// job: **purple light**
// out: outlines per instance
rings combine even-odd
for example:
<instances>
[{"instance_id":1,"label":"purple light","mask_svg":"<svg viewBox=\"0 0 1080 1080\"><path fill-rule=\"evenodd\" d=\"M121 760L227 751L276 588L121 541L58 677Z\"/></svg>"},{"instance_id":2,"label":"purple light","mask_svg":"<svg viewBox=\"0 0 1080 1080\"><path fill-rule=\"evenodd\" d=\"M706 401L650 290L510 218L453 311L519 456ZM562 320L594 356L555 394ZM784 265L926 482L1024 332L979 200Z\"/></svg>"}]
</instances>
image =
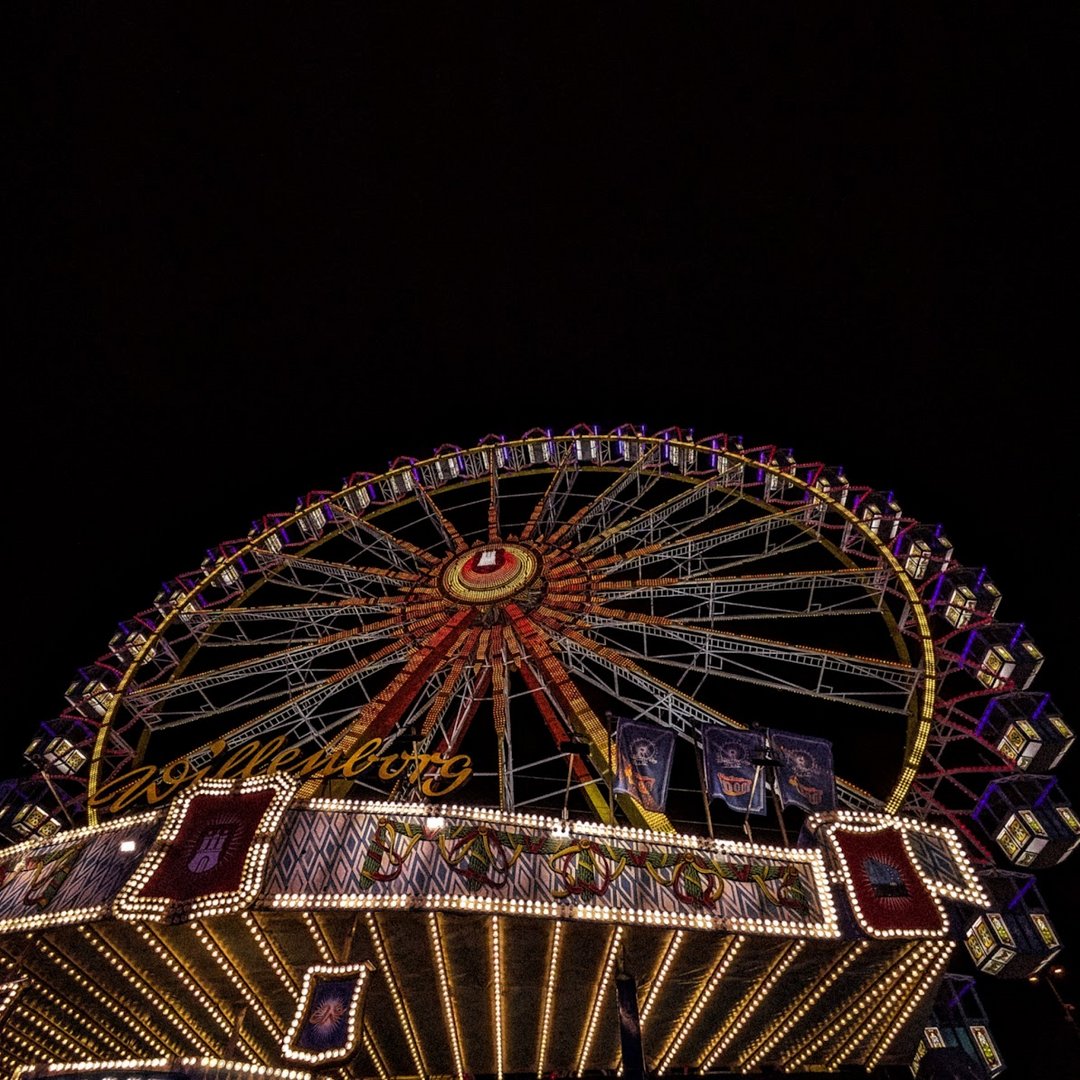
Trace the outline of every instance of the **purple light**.
<instances>
[{"instance_id":1,"label":"purple light","mask_svg":"<svg viewBox=\"0 0 1080 1080\"><path fill-rule=\"evenodd\" d=\"M1040 702L1032 714L1032 719L1037 719L1042 713L1048 704L1049 702L1049 694L1044 694Z\"/></svg>"},{"instance_id":2,"label":"purple light","mask_svg":"<svg viewBox=\"0 0 1080 1080\"><path fill-rule=\"evenodd\" d=\"M939 576L933 594L931 601L931 608L937 605L945 580L943 576Z\"/></svg>"},{"instance_id":3,"label":"purple light","mask_svg":"<svg viewBox=\"0 0 1080 1080\"><path fill-rule=\"evenodd\" d=\"M1024 630L1024 623L1019 623L1015 632L1010 642L1010 647L1014 647Z\"/></svg>"},{"instance_id":4,"label":"purple light","mask_svg":"<svg viewBox=\"0 0 1080 1080\"><path fill-rule=\"evenodd\" d=\"M992 698L988 703L976 727L975 732L977 735L981 735L991 713L997 704L998 698Z\"/></svg>"},{"instance_id":5,"label":"purple light","mask_svg":"<svg viewBox=\"0 0 1080 1080\"><path fill-rule=\"evenodd\" d=\"M948 1004L950 1008L956 1007L964 996L974 988L974 979L969 979L964 982L961 988Z\"/></svg>"},{"instance_id":6,"label":"purple light","mask_svg":"<svg viewBox=\"0 0 1080 1080\"><path fill-rule=\"evenodd\" d=\"M1007 909L1012 910L1023 898L1028 891L1034 886L1035 882L1034 876L1028 876L1027 880L1020 890L1010 902Z\"/></svg>"},{"instance_id":7,"label":"purple light","mask_svg":"<svg viewBox=\"0 0 1080 1080\"><path fill-rule=\"evenodd\" d=\"M972 811L971 815L972 819L978 821L981 813L987 807L992 794L996 793L997 787L996 782L990 784L985 791Z\"/></svg>"},{"instance_id":8,"label":"purple light","mask_svg":"<svg viewBox=\"0 0 1080 1080\"><path fill-rule=\"evenodd\" d=\"M976 582L976 586L981 587L987 572L987 567L983 566L980 571L977 577Z\"/></svg>"},{"instance_id":9,"label":"purple light","mask_svg":"<svg viewBox=\"0 0 1080 1080\"><path fill-rule=\"evenodd\" d=\"M1051 777L1047 785L1033 803L1032 808L1038 808L1044 803L1056 785L1056 778Z\"/></svg>"}]
</instances>

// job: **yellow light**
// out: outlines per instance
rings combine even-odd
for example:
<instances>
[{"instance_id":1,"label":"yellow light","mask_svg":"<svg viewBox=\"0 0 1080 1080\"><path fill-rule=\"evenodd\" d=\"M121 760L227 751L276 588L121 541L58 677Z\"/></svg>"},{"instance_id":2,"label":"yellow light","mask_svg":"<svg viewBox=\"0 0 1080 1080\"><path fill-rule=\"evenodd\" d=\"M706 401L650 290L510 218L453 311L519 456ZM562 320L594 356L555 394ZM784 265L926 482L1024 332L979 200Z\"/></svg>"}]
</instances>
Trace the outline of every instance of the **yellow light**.
<instances>
[{"instance_id":1,"label":"yellow light","mask_svg":"<svg viewBox=\"0 0 1080 1080\"><path fill-rule=\"evenodd\" d=\"M491 921L491 959L493 976L492 985L494 1025L496 1048L496 1069L498 1080L502 1080L504 1064L504 1040L502 998L503 991L502 982L501 929L499 917L493 917Z\"/></svg>"},{"instance_id":2,"label":"yellow light","mask_svg":"<svg viewBox=\"0 0 1080 1080\"><path fill-rule=\"evenodd\" d=\"M464 1067L457 1021L454 1011L449 977L437 915L429 912L427 916L430 939L435 959L436 973L443 1005L448 1035L455 1064L457 1080L464 1080Z\"/></svg>"},{"instance_id":3,"label":"yellow light","mask_svg":"<svg viewBox=\"0 0 1080 1080\"><path fill-rule=\"evenodd\" d=\"M555 986L557 979L561 949L563 926L562 922L554 922L551 951L548 962L548 973L545 985L543 1003L541 1014L541 1032L537 1057L538 1077L542 1077L544 1072L553 1010Z\"/></svg>"},{"instance_id":4,"label":"yellow light","mask_svg":"<svg viewBox=\"0 0 1080 1080\"><path fill-rule=\"evenodd\" d=\"M394 1008L407 1041L417 1070L417 1075L422 1077L427 1075L428 1071L422 1057L410 1015L406 1008L395 976L393 967L380 930L374 916L369 913L364 916L378 959L378 966L382 973L394 1003Z\"/></svg>"},{"instance_id":5,"label":"yellow light","mask_svg":"<svg viewBox=\"0 0 1080 1080\"><path fill-rule=\"evenodd\" d=\"M620 926L615 930L610 938L600 980L593 996L593 1004L578 1057L576 1070L579 1077L584 1072L600 1015L608 1009L606 998L607 988L614 970L625 928Z\"/></svg>"}]
</instances>

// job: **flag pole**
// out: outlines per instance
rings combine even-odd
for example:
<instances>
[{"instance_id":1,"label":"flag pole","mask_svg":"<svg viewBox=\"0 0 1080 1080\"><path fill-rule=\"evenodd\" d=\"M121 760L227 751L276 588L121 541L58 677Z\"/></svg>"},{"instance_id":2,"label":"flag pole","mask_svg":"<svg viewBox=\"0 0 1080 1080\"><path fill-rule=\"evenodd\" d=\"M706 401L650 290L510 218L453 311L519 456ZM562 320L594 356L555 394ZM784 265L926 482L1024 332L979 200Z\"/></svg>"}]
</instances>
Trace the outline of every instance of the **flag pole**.
<instances>
[{"instance_id":1,"label":"flag pole","mask_svg":"<svg viewBox=\"0 0 1080 1080\"><path fill-rule=\"evenodd\" d=\"M755 769L750 790L747 801L747 807L744 815L743 830L751 842L753 842L753 837L750 822L750 817L754 802L754 793L762 773L762 766L759 762L754 760Z\"/></svg>"},{"instance_id":2,"label":"flag pole","mask_svg":"<svg viewBox=\"0 0 1080 1080\"><path fill-rule=\"evenodd\" d=\"M785 848L790 846L783 816L777 781L777 767L783 762L773 755L771 740L766 731L765 738L765 752L760 758L751 759L756 768L763 768L767 770L767 779L771 782L773 803L779 826L782 841ZM757 774L755 772L755 784Z\"/></svg>"},{"instance_id":3,"label":"flag pole","mask_svg":"<svg viewBox=\"0 0 1080 1080\"><path fill-rule=\"evenodd\" d=\"M608 805L610 824L616 825L614 803L614 789L616 764L613 752L612 729L612 710L605 710L605 723L607 742L608 788Z\"/></svg>"},{"instance_id":4,"label":"flag pole","mask_svg":"<svg viewBox=\"0 0 1080 1080\"><path fill-rule=\"evenodd\" d=\"M704 805L708 832L710 839L715 837L710 804L704 767L703 758L704 747L702 747L702 752L696 755L699 778Z\"/></svg>"}]
</instances>

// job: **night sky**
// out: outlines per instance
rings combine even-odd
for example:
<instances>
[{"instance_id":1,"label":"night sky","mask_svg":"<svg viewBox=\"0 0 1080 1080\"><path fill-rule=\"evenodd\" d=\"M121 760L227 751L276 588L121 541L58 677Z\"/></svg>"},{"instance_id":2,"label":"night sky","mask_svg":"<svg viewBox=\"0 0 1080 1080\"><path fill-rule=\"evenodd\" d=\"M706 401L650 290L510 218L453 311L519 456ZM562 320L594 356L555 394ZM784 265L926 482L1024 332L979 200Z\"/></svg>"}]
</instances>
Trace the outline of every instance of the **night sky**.
<instances>
[{"instance_id":1,"label":"night sky","mask_svg":"<svg viewBox=\"0 0 1080 1080\"><path fill-rule=\"evenodd\" d=\"M1034 687L1050 691L1073 728L1080 724L1073 660L1076 562L1074 336L1076 227L1072 124L1074 27L1068 5L953 5L911 12L894 5L644 5L393 7L380 5L226 6L13 4L18 106L8 160L15 184L5 430L8 540L10 769L37 722L57 714L74 669L102 653L118 621L148 606L162 581L197 566L209 545L246 534L252 519L404 454L424 457L437 445L582 422L729 432L845 468L851 482L894 490L906 513L945 527L962 564L985 567L1004 594L1000 617L1025 623L1047 659ZM1060 1062L1080 1049L1046 986L979 983L1012 1078L1046 1076L1029 1039ZM1079 944L1077 859L1039 874L1071 967ZM1080 800L1080 750L1058 769L1064 787Z\"/></svg>"}]
</instances>

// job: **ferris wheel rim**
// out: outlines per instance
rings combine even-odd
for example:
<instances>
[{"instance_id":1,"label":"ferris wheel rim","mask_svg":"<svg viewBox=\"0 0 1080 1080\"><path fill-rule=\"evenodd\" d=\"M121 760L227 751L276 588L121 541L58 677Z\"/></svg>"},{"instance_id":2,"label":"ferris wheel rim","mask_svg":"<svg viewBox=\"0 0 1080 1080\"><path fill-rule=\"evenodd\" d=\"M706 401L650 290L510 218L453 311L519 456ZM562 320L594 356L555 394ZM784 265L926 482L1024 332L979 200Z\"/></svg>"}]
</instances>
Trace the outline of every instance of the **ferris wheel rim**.
<instances>
[{"instance_id":1,"label":"ferris wheel rim","mask_svg":"<svg viewBox=\"0 0 1080 1080\"><path fill-rule=\"evenodd\" d=\"M629 438L637 443L642 454L672 447L686 452L715 453L715 446L697 440L656 435L572 431L564 435L525 436L516 440L482 441L472 448L446 448L429 458L393 465L386 472L356 474L337 491L312 493L289 514L273 515L274 521L259 530L254 528L245 541L234 543L231 551L212 561L201 576L192 577L190 587L177 595L175 604L135 653L118 683L98 732L91 757L89 787L91 795L98 789L105 749L122 698L143 663L196 595L257 551L265 551L271 537L283 528L293 527L313 511L325 511L333 501L379 485L386 485L425 467L432 469L471 454L484 454L497 475L496 456L542 443L566 451L560 458L521 470L540 473L557 471L570 461L574 444L584 439L606 447ZM864 543L869 544L907 598L918 629L917 648L921 662L921 675L909 719L902 770L883 807L894 814L904 803L926 747L934 716L936 688L936 653L924 602L914 581L889 546L866 522L825 488L799 477L777 462L756 460L741 450L725 445L722 456L737 467L759 469L802 491L805 499L821 503L859 533ZM591 471L625 473L638 462L612 456L605 463L577 460L573 466ZM706 485L725 490L715 475L666 473L672 479L684 481L690 489ZM420 495L410 491L402 499L371 508L370 520ZM439 490L450 490L479 482L474 474L442 485ZM766 507L772 515L781 513L776 506L739 491L737 496ZM299 549L301 555L315 549L328 538L318 535ZM872 798L855 783L837 778L839 783L861 796ZM259 576L240 596L246 597L266 579ZM96 812L90 807L89 819L96 822Z\"/></svg>"}]
</instances>

